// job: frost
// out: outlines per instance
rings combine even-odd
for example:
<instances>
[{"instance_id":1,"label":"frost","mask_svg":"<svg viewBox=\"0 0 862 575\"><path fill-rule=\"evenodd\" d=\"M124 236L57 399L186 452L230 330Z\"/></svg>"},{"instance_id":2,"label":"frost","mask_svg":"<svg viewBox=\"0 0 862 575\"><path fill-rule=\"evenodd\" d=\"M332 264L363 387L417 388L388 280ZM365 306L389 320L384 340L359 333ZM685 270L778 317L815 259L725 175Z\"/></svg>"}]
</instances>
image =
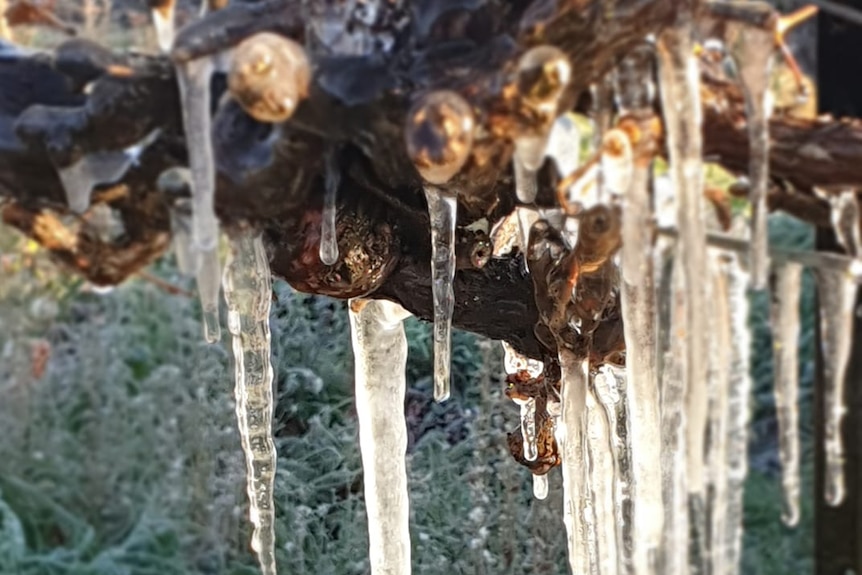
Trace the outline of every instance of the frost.
<instances>
[{"instance_id":1,"label":"frost","mask_svg":"<svg viewBox=\"0 0 862 575\"><path fill-rule=\"evenodd\" d=\"M409 575L411 556L409 528L408 523L409 511L405 455L407 446L407 432L404 414L404 401L406 389L406 375L407 343L402 321L408 314L397 304L385 301L352 300L350 306L350 319L355 362L356 386L356 403L364 477L364 485L369 531L369 555L372 575Z\"/></svg>"},{"instance_id":2,"label":"frost","mask_svg":"<svg viewBox=\"0 0 862 575\"><path fill-rule=\"evenodd\" d=\"M268 258L260 236L253 233L245 233L231 240L231 256L224 273L224 295L228 310L228 327L231 334L235 365L235 389L237 422L247 466L247 489L250 505L250 518L254 527L251 545L257 555L263 575L276 575L273 490L275 477L276 453L272 433L273 397L273 371L270 358L270 337L269 314L272 296L271 277Z\"/></svg>"}]
</instances>

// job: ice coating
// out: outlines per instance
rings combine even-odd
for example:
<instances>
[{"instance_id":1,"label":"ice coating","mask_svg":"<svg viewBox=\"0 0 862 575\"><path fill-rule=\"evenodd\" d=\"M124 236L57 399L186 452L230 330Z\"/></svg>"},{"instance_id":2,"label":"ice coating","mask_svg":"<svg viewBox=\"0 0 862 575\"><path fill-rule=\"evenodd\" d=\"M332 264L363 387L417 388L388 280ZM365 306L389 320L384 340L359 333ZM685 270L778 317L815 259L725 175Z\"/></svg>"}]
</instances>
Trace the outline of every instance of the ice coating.
<instances>
[{"instance_id":1,"label":"ice coating","mask_svg":"<svg viewBox=\"0 0 862 575\"><path fill-rule=\"evenodd\" d=\"M542 45L530 49L520 58L516 75L517 88L523 106L535 120L534 132L520 135L514 137L515 151L513 158L517 198L524 203L533 203L538 189L536 176L544 160L549 138L560 99L571 78L571 67L565 54L556 47Z\"/></svg>"},{"instance_id":2,"label":"ice coating","mask_svg":"<svg viewBox=\"0 0 862 575\"><path fill-rule=\"evenodd\" d=\"M586 448L586 397L589 381L587 361L578 357L570 351L562 349L560 353L560 364L562 372L562 390L561 413L556 432L562 459L564 522L567 533L568 557L572 573L581 574L593 573L591 557L595 555L595 531L592 516L591 496L588 479L588 456Z\"/></svg>"},{"instance_id":3,"label":"ice coating","mask_svg":"<svg viewBox=\"0 0 862 575\"><path fill-rule=\"evenodd\" d=\"M215 165L211 138L210 99L210 81L214 62L209 58L202 58L176 66L182 104L183 118L191 173L192 203L192 219L193 241L196 248L203 252L214 250L218 239L219 227L214 208L215 182Z\"/></svg>"},{"instance_id":4,"label":"ice coating","mask_svg":"<svg viewBox=\"0 0 862 575\"><path fill-rule=\"evenodd\" d=\"M92 191L94 187L100 184L111 183L119 181L133 163L133 159L124 151L105 151L90 153L69 166L57 170L65 191L68 205L71 210L78 213L83 213L89 208Z\"/></svg>"},{"instance_id":5,"label":"ice coating","mask_svg":"<svg viewBox=\"0 0 862 575\"><path fill-rule=\"evenodd\" d=\"M340 182L340 173L335 154L331 153L327 159L325 178L325 189L321 225L321 233L319 251L319 255L321 262L327 265L332 265L337 261L339 253L336 231L336 222L337 208L336 203L338 190Z\"/></svg>"},{"instance_id":6,"label":"ice coating","mask_svg":"<svg viewBox=\"0 0 862 575\"><path fill-rule=\"evenodd\" d=\"M800 517L800 480L799 459L800 455L798 389L798 344L800 329L799 307L802 282L802 266L792 263L785 263L776 270L776 284L773 292L771 310L771 326L773 343L774 391L778 426L779 456L781 464L781 480L783 491L782 521L789 526L796 526Z\"/></svg>"},{"instance_id":7,"label":"ice coating","mask_svg":"<svg viewBox=\"0 0 862 575\"><path fill-rule=\"evenodd\" d=\"M854 315L858 286L848 270L820 268L815 271L820 313L821 344L824 363L824 408L825 494L826 503L835 506L840 505L846 494L844 471L844 446L841 427L846 410L844 390L848 364L851 353Z\"/></svg>"},{"instance_id":8,"label":"ice coating","mask_svg":"<svg viewBox=\"0 0 862 575\"><path fill-rule=\"evenodd\" d=\"M536 378L542 374L544 370L544 366L541 361L526 357L515 350L508 342L503 341L501 342L504 352L504 368L507 374L511 375L523 371L527 371L532 378Z\"/></svg>"},{"instance_id":9,"label":"ice coating","mask_svg":"<svg viewBox=\"0 0 862 575\"><path fill-rule=\"evenodd\" d=\"M216 249L196 253L199 260L196 276L197 286L202 309L202 316L205 340L210 343L218 342L221 338L221 332L219 316L219 296L221 273L218 253Z\"/></svg>"},{"instance_id":10,"label":"ice coating","mask_svg":"<svg viewBox=\"0 0 862 575\"><path fill-rule=\"evenodd\" d=\"M681 270L681 283L675 284L684 310L678 330L674 330L684 362L679 374L682 379L682 390L685 400L686 454L703 454L707 399L706 381L708 352L706 343L709 309L706 253L706 224L703 211L702 114L699 92L699 71L693 48L691 20L661 35L658 44L658 53L660 88L670 162L669 170L676 200L679 235L675 261ZM687 458L685 481L691 494L702 498L704 483L703 457L695 456ZM704 525L693 525L695 531L702 534Z\"/></svg>"},{"instance_id":11,"label":"ice coating","mask_svg":"<svg viewBox=\"0 0 862 575\"><path fill-rule=\"evenodd\" d=\"M455 270L455 234L457 210L456 198L434 186L428 185L425 190L431 228L432 258L431 262L432 278L432 292L434 307L433 337L434 345L434 396L436 401L441 402L450 397L451 343L452 315L454 310L454 297L453 282Z\"/></svg>"},{"instance_id":12,"label":"ice coating","mask_svg":"<svg viewBox=\"0 0 862 575\"><path fill-rule=\"evenodd\" d=\"M775 40L772 32L737 23L728 23L729 30L725 39L727 48L734 60L745 100L749 139L749 195L752 207L751 222L751 248L750 263L752 287L756 289L765 289L768 278L769 263L767 218L768 210L766 201L769 182L769 120L771 113L771 96L769 88Z\"/></svg>"},{"instance_id":13,"label":"ice coating","mask_svg":"<svg viewBox=\"0 0 862 575\"><path fill-rule=\"evenodd\" d=\"M748 326L749 312L749 301L748 296L749 274L743 270L738 257L730 255L722 265L721 270L727 282L728 306L730 311L731 339L730 382L728 390L728 412L726 453L727 481L725 532L725 564L729 573L738 573L742 554L743 512L744 483L748 470L748 437L750 413L750 399L752 383L750 368L751 333Z\"/></svg>"},{"instance_id":14,"label":"ice coating","mask_svg":"<svg viewBox=\"0 0 862 575\"><path fill-rule=\"evenodd\" d=\"M272 123L283 122L291 117L302 99L307 98L311 77L311 66L304 48L295 41L274 33L265 32L253 35L242 42L235 48L228 75L228 88L231 94L249 115L262 122Z\"/></svg>"},{"instance_id":15,"label":"ice coating","mask_svg":"<svg viewBox=\"0 0 862 575\"><path fill-rule=\"evenodd\" d=\"M231 254L223 277L224 295L228 310L228 328L232 336L232 346L235 362L235 389L237 422L247 467L247 489L250 506L250 518L254 528L250 545L257 555L262 575L276 575L273 489L276 469L276 453L272 433L273 397L273 371L270 358L270 338L269 315L272 294L269 261L259 233L246 232L231 239Z\"/></svg>"},{"instance_id":16,"label":"ice coating","mask_svg":"<svg viewBox=\"0 0 862 575\"><path fill-rule=\"evenodd\" d=\"M369 538L369 561L372 575L409 575L411 571L411 553L409 527L409 507L405 456L407 445L407 433L404 411L406 384L405 374L407 354L407 343L402 321L408 314L397 304L386 301L350 300L350 320L355 363L356 404L363 469L365 501L367 511Z\"/></svg>"}]
</instances>

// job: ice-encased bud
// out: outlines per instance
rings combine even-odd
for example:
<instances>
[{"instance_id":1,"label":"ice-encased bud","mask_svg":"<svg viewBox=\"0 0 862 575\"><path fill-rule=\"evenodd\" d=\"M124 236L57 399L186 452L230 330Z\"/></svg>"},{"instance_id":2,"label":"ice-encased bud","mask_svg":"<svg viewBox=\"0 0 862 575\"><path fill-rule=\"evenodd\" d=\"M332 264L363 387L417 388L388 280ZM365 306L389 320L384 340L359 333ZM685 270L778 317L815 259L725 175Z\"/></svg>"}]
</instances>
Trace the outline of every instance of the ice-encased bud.
<instances>
[{"instance_id":1,"label":"ice-encased bud","mask_svg":"<svg viewBox=\"0 0 862 575\"><path fill-rule=\"evenodd\" d=\"M469 158L472 148L475 121L471 106L464 98L455 92L446 90L432 92L424 96L413 105L409 112L405 128L405 140L408 154L423 179L432 184L438 185L445 184L462 168Z\"/></svg>"},{"instance_id":2,"label":"ice-encased bud","mask_svg":"<svg viewBox=\"0 0 862 575\"><path fill-rule=\"evenodd\" d=\"M535 47L526 52L520 59L517 72L517 81L518 91L526 104L537 111L546 114L556 114L558 102L570 80L572 73L570 62L564 52L552 46L543 45Z\"/></svg>"},{"instance_id":3,"label":"ice-encased bud","mask_svg":"<svg viewBox=\"0 0 862 575\"><path fill-rule=\"evenodd\" d=\"M311 76L311 67L304 48L294 41L273 33L259 33L243 41L235 50L228 76L229 91L246 112L259 121L272 123L285 121L292 116L301 99L307 97Z\"/></svg>"}]
</instances>

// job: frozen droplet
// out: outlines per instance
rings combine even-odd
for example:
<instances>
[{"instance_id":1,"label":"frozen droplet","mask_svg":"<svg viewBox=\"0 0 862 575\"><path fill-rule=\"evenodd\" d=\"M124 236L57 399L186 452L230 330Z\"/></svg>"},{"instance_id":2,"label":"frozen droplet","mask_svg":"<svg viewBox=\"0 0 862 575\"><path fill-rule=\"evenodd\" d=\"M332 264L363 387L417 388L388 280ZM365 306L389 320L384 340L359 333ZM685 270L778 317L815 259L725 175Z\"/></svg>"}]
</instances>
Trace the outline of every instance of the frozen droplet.
<instances>
[{"instance_id":1,"label":"frozen droplet","mask_svg":"<svg viewBox=\"0 0 862 575\"><path fill-rule=\"evenodd\" d=\"M842 433L842 425L846 407L844 398L848 364L851 355L854 311L856 304L858 286L853 277L845 270L825 268L819 268L814 271L817 283L820 318L821 342L824 362L824 428L825 476L824 480L825 498L828 504L836 506L841 504L846 494L844 466L845 451Z\"/></svg>"},{"instance_id":2,"label":"frozen droplet","mask_svg":"<svg viewBox=\"0 0 862 575\"><path fill-rule=\"evenodd\" d=\"M221 333L218 303L221 279L221 272L217 249L199 252L199 266L196 276L200 302L202 307L202 316L205 340L210 343L218 342L221 338Z\"/></svg>"},{"instance_id":3,"label":"frozen droplet","mask_svg":"<svg viewBox=\"0 0 862 575\"><path fill-rule=\"evenodd\" d=\"M356 407L363 469L365 499L368 521L370 570L373 575L410 575L411 553L409 527L409 509L406 464L407 432L404 410L406 379L407 342L402 321L408 314L397 304L386 301L372 301L352 300L349 309L355 364Z\"/></svg>"},{"instance_id":4,"label":"frozen droplet","mask_svg":"<svg viewBox=\"0 0 862 575\"><path fill-rule=\"evenodd\" d=\"M800 443L799 436L798 383L798 357L800 325L799 307L802 282L802 266L787 262L776 270L777 278L772 300L771 312L774 364L774 388L776 411L778 424L779 454L782 469L781 476L783 491L782 521L789 526L796 526L800 517L799 499L801 490L799 464Z\"/></svg>"},{"instance_id":5,"label":"frozen droplet","mask_svg":"<svg viewBox=\"0 0 862 575\"><path fill-rule=\"evenodd\" d=\"M549 489L547 474L539 475L532 475L533 481L533 494L536 499L540 500L544 500L547 498Z\"/></svg>"},{"instance_id":6,"label":"frozen droplet","mask_svg":"<svg viewBox=\"0 0 862 575\"><path fill-rule=\"evenodd\" d=\"M249 115L262 122L274 123L283 122L291 118L299 103L307 97L311 80L311 66L304 48L295 41L275 33L266 32L253 35L242 42L235 48L228 76L228 88L231 94Z\"/></svg>"},{"instance_id":7,"label":"frozen droplet","mask_svg":"<svg viewBox=\"0 0 862 575\"><path fill-rule=\"evenodd\" d=\"M325 190L323 204L319 253L320 261L326 265L332 265L336 263L339 253L336 231L336 225L337 207L336 203L338 190L340 183L340 171L336 154L331 153L327 160L325 176Z\"/></svg>"},{"instance_id":8,"label":"frozen droplet","mask_svg":"<svg viewBox=\"0 0 862 575\"><path fill-rule=\"evenodd\" d=\"M433 339L434 343L434 395L437 402L445 401L450 396L451 338L452 315L454 310L454 299L453 282L455 271L455 232L457 212L457 202L456 198L434 186L426 185L425 190L431 229L432 257L431 262L434 311Z\"/></svg>"},{"instance_id":9,"label":"frozen droplet","mask_svg":"<svg viewBox=\"0 0 862 575\"><path fill-rule=\"evenodd\" d=\"M191 171L192 193L192 219L193 241L197 249L203 252L215 250L219 229L214 207L215 185L215 165L211 138L210 103L210 82L213 66L211 58L196 59L178 66L177 75L181 95L186 144L188 148L189 166Z\"/></svg>"},{"instance_id":10,"label":"frozen droplet","mask_svg":"<svg viewBox=\"0 0 862 575\"><path fill-rule=\"evenodd\" d=\"M408 155L422 178L430 184L442 185L448 182L460 171L469 158L472 150L474 122L472 109L467 101L457 93L452 91L436 91L425 95L414 104L408 115L405 130L405 139Z\"/></svg>"},{"instance_id":11,"label":"frozen droplet","mask_svg":"<svg viewBox=\"0 0 862 575\"><path fill-rule=\"evenodd\" d=\"M269 316L272 294L269 261L260 236L256 233L245 233L231 239L231 254L223 277L224 295L228 310L228 327L232 336L235 365L235 383L236 417L247 468L247 490L250 506L250 518L254 526L251 545L256 554L263 575L276 575L275 544L275 511L273 499L277 459L272 433L273 397L273 369L271 363L271 341Z\"/></svg>"}]
</instances>

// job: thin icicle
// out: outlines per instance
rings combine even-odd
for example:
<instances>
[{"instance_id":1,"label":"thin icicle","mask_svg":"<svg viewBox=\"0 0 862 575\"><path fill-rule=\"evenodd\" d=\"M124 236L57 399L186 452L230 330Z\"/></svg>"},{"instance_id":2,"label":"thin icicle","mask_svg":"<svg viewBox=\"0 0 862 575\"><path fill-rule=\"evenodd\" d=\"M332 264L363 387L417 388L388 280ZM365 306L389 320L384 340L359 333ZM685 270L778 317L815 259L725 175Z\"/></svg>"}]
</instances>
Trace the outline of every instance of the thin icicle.
<instances>
[{"instance_id":1,"label":"thin icicle","mask_svg":"<svg viewBox=\"0 0 862 575\"><path fill-rule=\"evenodd\" d=\"M728 23L727 46L734 60L741 84L746 106L746 117L749 135L749 171L751 211L751 247L750 263L752 285L753 289L766 289L769 269L768 232L767 222L768 210L766 202L769 182L769 121L772 106L770 88L771 72L775 42L774 33L740 23Z\"/></svg>"},{"instance_id":2,"label":"thin icicle","mask_svg":"<svg viewBox=\"0 0 862 575\"><path fill-rule=\"evenodd\" d=\"M193 238L196 248L204 252L215 249L218 236L218 223L214 208L215 180L215 167L211 136L210 105L210 80L213 69L213 60L207 57L187 62L177 67L177 75L181 96L185 134L192 180L192 220Z\"/></svg>"},{"instance_id":3,"label":"thin icicle","mask_svg":"<svg viewBox=\"0 0 862 575\"><path fill-rule=\"evenodd\" d=\"M457 199L432 185L426 185L425 190L431 224L432 248L432 291L434 303L434 396L436 401L441 402L447 400L450 395L451 346L451 331L454 302L453 282L455 270L455 234L457 211Z\"/></svg>"},{"instance_id":4,"label":"thin icicle","mask_svg":"<svg viewBox=\"0 0 862 575\"><path fill-rule=\"evenodd\" d=\"M636 573L633 559L635 542L648 535L636 531L634 514L636 503L633 493L635 485L632 463L633 457L631 429L632 425L630 414L626 374L624 370L605 364L594 377L593 381L596 395L604 410L609 432L608 438L614 465L611 471L613 494L613 516L609 519L615 528L616 550L618 557L618 569L620 573ZM658 481L659 506L656 512L661 513L660 475ZM660 470L653 461L653 466Z\"/></svg>"},{"instance_id":5,"label":"thin icicle","mask_svg":"<svg viewBox=\"0 0 862 575\"><path fill-rule=\"evenodd\" d=\"M369 561L372 575L409 575L411 570L411 553L409 527L409 506L405 457L407 445L407 433L404 411L406 380L407 343L402 321L408 314L397 304L385 301L350 300L350 320L355 361L356 404L364 478L365 501L367 510L369 538Z\"/></svg>"},{"instance_id":6,"label":"thin icicle","mask_svg":"<svg viewBox=\"0 0 862 575\"><path fill-rule=\"evenodd\" d=\"M614 575L619 572L618 525L621 514L618 508L618 493L622 488L618 465L618 451L616 430L612 426L617 423L616 417L610 417L607 409L598 389L599 385L596 380L603 378L603 374L595 374L587 394L587 442L589 454L589 484L591 488L594 507L598 569L601 575Z\"/></svg>"},{"instance_id":7,"label":"thin icicle","mask_svg":"<svg viewBox=\"0 0 862 575\"><path fill-rule=\"evenodd\" d=\"M799 450L798 373L798 342L800 330L799 302L801 293L802 266L788 262L776 270L777 278L772 300L771 321L774 361L774 389L778 426L779 454L782 470L783 501L782 520L787 526L794 526L798 523L800 515L799 501L800 493Z\"/></svg>"},{"instance_id":8,"label":"thin icicle","mask_svg":"<svg viewBox=\"0 0 862 575\"><path fill-rule=\"evenodd\" d=\"M593 573L591 558L594 554L595 533L588 475L588 455L586 451L586 396L589 383L587 361L577 357L570 351L563 349L560 353L560 364L562 372L562 411L556 432L562 459L562 466L564 501L564 523L567 531L568 557L572 573L580 575Z\"/></svg>"},{"instance_id":9,"label":"thin icicle","mask_svg":"<svg viewBox=\"0 0 862 575\"><path fill-rule=\"evenodd\" d=\"M196 276L198 291L202 309L202 316L205 340L210 343L218 342L221 338L218 301L220 284L220 264L217 250L213 249L205 252L196 252L199 262L199 266Z\"/></svg>"},{"instance_id":10,"label":"thin icicle","mask_svg":"<svg viewBox=\"0 0 862 575\"><path fill-rule=\"evenodd\" d=\"M705 560L706 572L711 575L724 575L728 573L726 565L725 537L727 516L727 432L729 415L728 410L731 352L731 322L728 304L728 289L726 277L720 269L722 255L710 249L711 276L713 283L713 312L711 317L709 355L708 388L708 424L705 456L707 477L706 510L708 524L707 535L708 555Z\"/></svg>"},{"instance_id":11,"label":"thin icicle","mask_svg":"<svg viewBox=\"0 0 862 575\"><path fill-rule=\"evenodd\" d=\"M748 471L747 461L748 457L749 403L752 382L750 374L750 359L751 333L748 325L749 305L747 290L749 283L749 274L742 270L738 257L729 255L722 269L727 281L728 305L730 311L731 337L730 385L728 390L727 459L726 535L725 544L727 573L738 573L742 552L744 482Z\"/></svg>"},{"instance_id":12,"label":"thin icicle","mask_svg":"<svg viewBox=\"0 0 862 575\"><path fill-rule=\"evenodd\" d=\"M276 575L273 491L276 467L276 453L272 433L273 395L272 389L273 373L270 357L270 337L269 314L272 295L269 262L260 235L247 233L231 240L232 253L224 275L224 295L228 310L228 327L231 334L235 363L235 389L237 422L247 466L247 489L250 505L250 519L254 526L251 545L257 556L263 575Z\"/></svg>"},{"instance_id":13,"label":"thin icicle","mask_svg":"<svg viewBox=\"0 0 862 575\"><path fill-rule=\"evenodd\" d=\"M693 48L691 14L686 14L674 29L666 31L661 37L658 46L660 87L670 161L670 173L677 203L677 224L680 236L675 262L681 271L681 282L676 284L684 313L673 338L679 345L679 354L685 359L680 371L682 390L685 399L686 467L684 478L692 502L703 504L705 483L703 453L707 406L707 334L709 310L706 247L706 224L702 205L703 187L702 142L702 114L699 91L699 72ZM699 547L705 528L703 513L692 513L695 556L705 553Z\"/></svg>"},{"instance_id":14,"label":"thin icicle","mask_svg":"<svg viewBox=\"0 0 862 575\"><path fill-rule=\"evenodd\" d=\"M862 231L860 231L860 211L857 193L854 189L847 189L838 194L833 194L816 190L819 196L828 200L831 207L831 222L839 242L847 254L855 259L849 271L857 278L862 277Z\"/></svg>"},{"instance_id":15,"label":"thin icicle","mask_svg":"<svg viewBox=\"0 0 862 575\"><path fill-rule=\"evenodd\" d=\"M844 469L844 447L842 433L842 423L846 409L844 395L847 370L851 352L855 306L858 286L849 271L821 268L814 271L817 283L820 318L821 341L824 367L824 395L825 489L825 501L832 506L838 506L843 502L846 492Z\"/></svg>"},{"instance_id":16,"label":"thin icicle","mask_svg":"<svg viewBox=\"0 0 862 575\"><path fill-rule=\"evenodd\" d=\"M332 265L337 261L339 253L336 231L336 206L337 194L340 183L340 173L336 155L333 151L327 159L325 178L325 191L323 205L319 253L320 261L326 265Z\"/></svg>"}]
</instances>

